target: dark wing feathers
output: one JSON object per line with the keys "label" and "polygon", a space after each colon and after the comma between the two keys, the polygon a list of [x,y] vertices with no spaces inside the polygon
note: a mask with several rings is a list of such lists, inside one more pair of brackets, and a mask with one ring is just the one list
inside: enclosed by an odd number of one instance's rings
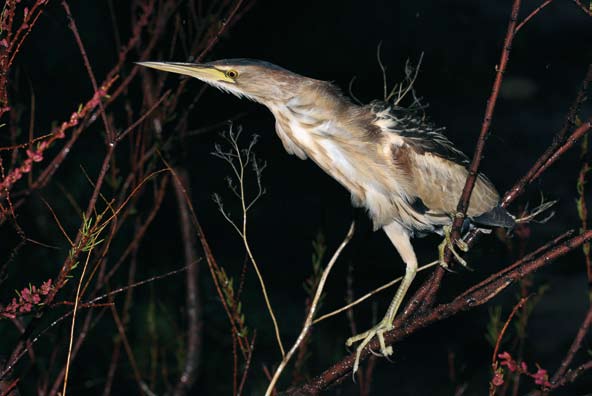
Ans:
{"label": "dark wing feathers", "polygon": [[[436,127],[426,119],[420,106],[405,108],[391,105],[381,101],[374,101],[370,105],[372,111],[377,119],[390,121],[388,130],[402,137],[407,145],[419,156],[425,159],[420,163],[416,163],[417,173],[414,180],[416,194],[415,201],[410,204],[419,214],[428,211],[453,215],[468,173],[469,158],[455,147],[443,134],[444,128]],[[515,220],[505,209],[499,206],[499,196],[493,185],[484,175],[480,173],[471,198],[469,213],[475,223],[486,226],[497,226],[509,228],[514,226]],[[444,165],[449,160],[452,164]],[[445,171],[442,167],[450,169]]]}
{"label": "dark wing feathers", "polygon": [[475,217],[473,219],[474,222],[481,225],[496,227],[512,228],[516,223],[515,219],[510,214],[507,210],[498,205],[488,212]]}
{"label": "dark wing feathers", "polygon": [[377,118],[389,119],[393,123],[392,130],[402,137],[406,139],[407,143],[417,152],[421,154],[427,152],[462,165],[466,167],[469,163],[469,158],[462,152],[454,147],[453,143],[442,133],[446,129],[442,127],[437,127],[427,120],[423,114],[423,108],[418,106],[407,108],[396,106],[392,106],[382,101],[373,101],[370,105],[373,112]]}

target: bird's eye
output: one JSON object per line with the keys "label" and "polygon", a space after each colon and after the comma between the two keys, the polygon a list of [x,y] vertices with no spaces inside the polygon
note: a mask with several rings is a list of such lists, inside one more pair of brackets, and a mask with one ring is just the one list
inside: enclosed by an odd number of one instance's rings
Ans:
{"label": "bird's eye", "polygon": [[233,79],[237,78],[238,76],[238,72],[235,70],[234,70],[230,69],[232,70],[227,70],[225,73],[226,77]]}

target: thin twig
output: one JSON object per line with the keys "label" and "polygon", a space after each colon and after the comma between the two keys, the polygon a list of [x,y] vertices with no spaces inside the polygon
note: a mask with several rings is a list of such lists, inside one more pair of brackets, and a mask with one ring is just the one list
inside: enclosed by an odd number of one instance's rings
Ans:
{"label": "thin twig", "polygon": [[554,1],[552,0],[545,0],[543,3],[534,10],[517,25],[514,31],[514,34],[517,34],[519,30],[544,8],[548,5]]}
{"label": "thin twig", "polygon": [[254,346],[256,338],[256,332],[255,332],[252,337],[247,358],[245,362],[243,370],[243,374],[237,391],[237,396],[239,396],[243,393],[243,389],[245,385],[247,377],[247,375],[249,371],[252,360],[254,350]]}
{"label": "thin twig", "polygon": [[[3,370],[0,374],[0,380],[4,378],[14,367],[15,364],[28,352],[29,348],[37,342],[44,335],[51,329],[59,324],[73,314],[73,311],[70,311],[55,320],[37,334],[36,336],[31,339],[26,348],[21,349],[19,353],[5,365]],[[179,273],[187,269],[183,267],[178,269],[137,282],[133,284],[118,288],[110,292],[94,298],[87,302],[79,304],[79,307],[91,307],[97,302],[109,297],[123,292],[127,290],[165,278]]]}
{"label": "thin twig", "polygon": [[[393,330],[385,333],[384,338],[386,343],[391,344],[433,323],[444,319],[463,311],[477,307],[489,301],[516,281],[561,257],[573,250],[578,248],[584,243],[592,239],[592,229],[580,235],[576,236],[553,247],[501,277],[492,282],[474,290],[468,294],[463,294],[448,303],[439,305],[421,315],[414,316],[403,321],[399,317],[395,321]],[[352,353],[333,365],[307,383],[289,390],[288,395],[316,395],[321,391],[344,380],[351,371],[356,358],[356,353]],[[370,355],[370,351],[380,348],[378,340],[374,340],[360,353],[360,360],[364,360]]]}
{"label": "thin twig", "polygon": [[80,297],[81,286],[85,275],[93,248],[91,247],[88,251],[87,255],[78,284],[75,298],[75,302],[73,310],[72,321],[70,332],[69,342],[68,347],[68,351],[63,384],[62,395],[66,396],[67,387],[69,372],[70,365],[71,361],[72,349],[76,319]]}
{"label": "thin twig", "polygon": [[583,12],[592,17],[592,9],[587,7],[580,2],[582,1],[576,0],[572,0]]}
{"label": "thin twig", "polygon": [[[254,135],[249,145],[246,149],[241,149],[238,142],[241,132],[240,127],[235,134],[231,126],[227,134],[222,135],[231,147],[231,151],[225,152],[220,146],[216,145],[213,155],[226,161],[231,168],[235,176],[239,187],[236,187],[230,179],[228,183],[230,188],[239,199],[241,207],[242,216],[240,225],[230,218],[229,214],[225,211],[220,197],[214,193],[214,200],[218,206],[219,210],[225,219],[229,222],[240,237],[248,257],[256,273],[268,312],[272,321],[276,338],[282,357],[285,358],[285,350],[281,338],[281,334],[278,322],[272,306],[265,282],[259,266],[255,258],[251,248],[247,231],[248,227],[248,212],[252,207],[261,197],[265,192],[261,182],[261,175],[266,166],[265,163],[260,164],[253,153],[253,149],[257,141],[257,137]],[[251,165],[256,178],[257,186],[257,191],[254,197],[248,198],[245,188],[246,170],[249,165]]]}
{"label": "thin twig", "polygon": [[[93,87],[95,94],[99,94],[99,88],[87,54],[78,31],[75,21],[72,15],[68,4],[66,0],[62,0],[62,5],[66,13],[69,22],[68,26],[72,31],[75,39],[83,59],[84,64]],[[108,144],[111,144],[115,136],[115,135],[107,118],[103,103],[99,101],[99,106],[100,112],[108,139]]]}
{"label": "thin twig", "polygon": [[496,364],[498,352],[504,335],[512,319],[521,307],[525,304],[529,297],[524,297],[519,300],[512,310],[505,322],[504,325],[499,333],[493,350],[492,357],[492,367]]}
{"label": "thin twig", "polygon": [[[372,296],[400,282],[404,278],[401,276],[377,288],[342,307],[314,319],[313,324],[316,324],[322,321],[338,314],[344,311],[348,310],[366,300]],[[439,264],[439,261],[434,261],[418,268],[417,272],[420,272],[424,270],[432,267]]]}
{"label": "thin twig", "polygon": [[564,376],[576,353],[581,347],[584,339],[586,335],[592,324],[592,304],[590,304],[584,320],[583,321],[565,357],[562,361],[559,367],[552,377],[551,382],[554,383],[560,382]]}
{"label": "thin twig", "polygon": [[[197,218],[195,211],[187,194],[185,189],[182,191],[191,214],[194,227],[201,243],[212,278],[219,298],[223,306],[229,320],[232,330],[235,334],[239,334],[235,321],[227,303],[217,275],[220,271],[219,267],[209,245],[202,228]],[[248,347],[244,342],[243,338],[238,337],[239,346],[246,360],[248,353]],[[178,176],[165,159],[161,155],[161,159],[173,176],[176,183],[181,183]]]}
{"label": "thin twig", "polygon": [[578,114],[582,105],[586,99],[589,86],[592,81],[592,64],[589,64],[584,78],[581,84],[577,94],[567,113],[563,126],[555,135],[551,144],[539,158],[527,173],[507,192],[501,200],[501,207],[507,207],[524,191],[525,187],[536,179],[534,175],[540,175],[539,170],[565,141],[567,135],[574,126],[576,122]]}
{"label": "thin twig", "polygon": [[318,285],[302,330],[291,348],[282,360],[274,373],[269,385],[264,396],[271,396],[278,380],[281,374],[300,344],[304,339],[313,324],[313,319],[327,279],[332,268],[343,250],[347,245],[353,236],[355,228],[355,222],[352,222],[346,236],[337,249],[329,262],[323,272]]}

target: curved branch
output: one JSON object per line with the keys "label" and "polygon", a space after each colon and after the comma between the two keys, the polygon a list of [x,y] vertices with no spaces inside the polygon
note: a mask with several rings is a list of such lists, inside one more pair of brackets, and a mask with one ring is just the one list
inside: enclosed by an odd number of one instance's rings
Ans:
{"label": "curved branch", "polygon": [[[431,311],[404,321],[399,317],[394,323],[394,329],[384,334],[385,342],[389,344],[396,342],[431,324],[442,320],[466,310],[472,309],[487,302],[518,280],[548,264],[580,246],[584,243],[592,239],[592,230],[582,234],[552,247],[545,252],[515,268],[502,277],[498,277],[467,294],[462,294],[450,302],[436,306]],[[316,395],[326,389],[343,381],[352,370],[356,356],[354,352],[341,360],[307,383],[287,391],[285,395]],[[366,360],[372,351],[379,348],[378,340],[374,340],[360,353],[360,360]]]}

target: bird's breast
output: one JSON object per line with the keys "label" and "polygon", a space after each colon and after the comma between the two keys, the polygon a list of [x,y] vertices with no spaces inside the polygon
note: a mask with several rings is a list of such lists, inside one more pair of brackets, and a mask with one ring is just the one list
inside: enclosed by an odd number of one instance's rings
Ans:
{"label": "bird's breast", "polygon": [[370,141],[362,136],[356,136],[354,131],[349,130],[338,122],[331,120],[313,123],[289,117],[276,117],[278,134],[288,152],[299,154],[299,151],[312,160],[328,174],[350,191],[353,205],[366,207],[377,228],[403,216],[399,213],[407,198],[401,176],[402,172],[398,172],[389,147],[393,142]]}

